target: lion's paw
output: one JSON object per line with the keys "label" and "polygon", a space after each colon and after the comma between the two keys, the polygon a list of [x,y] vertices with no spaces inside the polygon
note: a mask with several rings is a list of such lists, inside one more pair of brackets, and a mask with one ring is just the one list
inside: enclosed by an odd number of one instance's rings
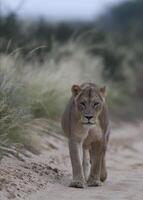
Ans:
{"label": "lion's paw", "polygon": [[69,186],[71,187],[80,188],[85,188],[86,186],[86,184],[84,180],[82,179],[77,180],[79,179],[75,180],[73,180],[70,184]]}
{"label": "lion's paw", "polygon": [[102,186],[102,185],[101,181],[93,177],[89,177],[88,182],[87,183],[89,187],[95,187]]}

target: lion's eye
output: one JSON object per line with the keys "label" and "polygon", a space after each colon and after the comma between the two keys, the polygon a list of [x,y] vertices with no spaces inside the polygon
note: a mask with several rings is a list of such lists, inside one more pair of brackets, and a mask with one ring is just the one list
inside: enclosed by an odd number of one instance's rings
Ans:
{"label": "lion's eye", "polygon": [[80,105],[85,107],[85,103],[84,102],[80,102]]}
{"label": "lion's eye", "polygon": [[99,102],[95,102],[94,104],[94,108],[95,107],[99,105]]}

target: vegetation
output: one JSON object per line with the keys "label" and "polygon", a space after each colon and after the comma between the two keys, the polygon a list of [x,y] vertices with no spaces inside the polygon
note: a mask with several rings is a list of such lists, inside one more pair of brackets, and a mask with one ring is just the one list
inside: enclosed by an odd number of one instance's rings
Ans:
{"label": "vegetation", "polygon": [[[0,135],[1,139],[0,146],[4,148],[13,144],[21,143],[27,147],[28,141],[28,134],[25,127],[32,119],[39,118],[46,118],[59,121],[66,101],[70,94],[70,88],[73,83],[78,83],[86,81],[92,81],[102,85],[106,83],[109,87],[108,101],[112,118],[131,120],[141,116],[140,106],[142,105],[143,89],[142,83],[143,73],[142,63],[143,55],[142,46],[143,36],[142,22],[143,17],[142,12],[143,4],[141,0],[124,3],[111,9],[108,13],[94,22],[88,23],[75,22],[69,23],[63,23],[52,24],[43,19],[26,23],[26,21],[19,19],[15,13],[10,13],[0,16]],[[137,13],[135,8],[139,8]]]}

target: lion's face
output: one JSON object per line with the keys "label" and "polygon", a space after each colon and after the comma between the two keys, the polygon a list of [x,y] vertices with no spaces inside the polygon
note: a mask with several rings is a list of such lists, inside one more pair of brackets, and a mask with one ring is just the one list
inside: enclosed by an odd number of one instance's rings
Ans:
{"label": "lion's face", "polygon": [[81,89],[80,86],[76,85],[75,84],[72,88],[72,91],[74,96],[76,107],[80,115],[80,119],[81,123],[85,126],[92,126],[96,125],[97,118],[102,110],[104,102],[103,92],[104,94],[105,92],[105,87],[103,88],[98,89],[94,87],[88,87],[84,89]]}

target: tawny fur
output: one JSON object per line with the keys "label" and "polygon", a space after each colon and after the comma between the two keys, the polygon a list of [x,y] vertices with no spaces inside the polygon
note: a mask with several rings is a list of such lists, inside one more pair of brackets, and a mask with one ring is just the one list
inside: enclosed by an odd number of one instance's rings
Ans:
{"label": "tawny fur", "polygon": [[[72,88],[72,96],[69,101],[65,109],[62,119],[62,126],[64,131],[68,138],[69,144],[69,149],[72,167],[73,179],[70,186],[75,187],[84,188],[86,185],[91,186],[100,186],[101,182],[105,181],[107,177],[106,160],[105,156],[106,154],[107,145],[109,137],[110,130],[109,125],[109,119],[107,107],[105,99],[105,95],[106,91],[105,87],[101,88],[97,87],[94,83],[85,83],[79,86],[75,84]],[[88,116],[92,116],[90,122]],[[88,123],[86,122],[88,118]]]}

